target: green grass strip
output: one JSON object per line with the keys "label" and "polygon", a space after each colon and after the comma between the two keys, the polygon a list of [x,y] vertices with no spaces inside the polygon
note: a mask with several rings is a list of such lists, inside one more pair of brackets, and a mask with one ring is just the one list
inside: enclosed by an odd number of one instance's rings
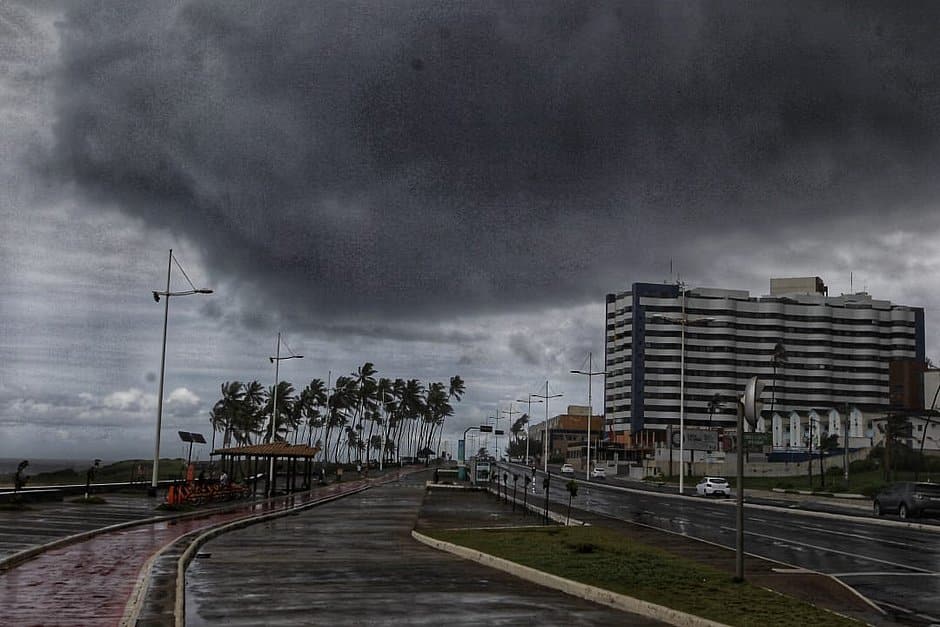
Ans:
{"label": "green grass strip", "polygon": [[659,549],[636,543],[613,531],[596,527],[548,527],[507,530],[421,530],[426,534],[441,540],[471,548],[555,575],[731,625],[808,625],[847,626],[864,624],[834,614],[793,598],[746,583],[735,583],[729,574],[695,562],[679,558]]}

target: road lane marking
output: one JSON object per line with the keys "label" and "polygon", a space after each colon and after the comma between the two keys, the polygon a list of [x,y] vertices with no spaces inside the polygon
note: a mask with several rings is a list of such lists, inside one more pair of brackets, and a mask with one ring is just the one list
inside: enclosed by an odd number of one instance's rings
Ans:
{"label": "road lane marking", "polygon": [[816,526],[799,524],[795,524],[791,526],[825,533],[850,537],[856,539],[862,539],[870,541],[879,545],[894,545],[899,547],[908,549],[913,548],[910,543],[899,542],[895,541],[881,539],[865,534],[842,532]]}
{"label": "road lane marking", "polygon": [[868,576],[886,576],[909,577],[935,577],[940,576],[940,572],[919,573],[909,572],[885,571],[862,571],[858,572],[834,573],[830,576],[842,578],[845,577]]}
{"label": "road lane marking", "polygon": [[[795,546],[800,546],[813,549],[842,555],[858,559],[880,563],[911,571],[932,574],[933,571],[877,558],[862,555],[855,553],[840,550],[829,547],[800,542],[794,540],[748,531],[744,531],[746,535],[755,536]],[[721,527],[724,529],[737,531],[732,527]]]}

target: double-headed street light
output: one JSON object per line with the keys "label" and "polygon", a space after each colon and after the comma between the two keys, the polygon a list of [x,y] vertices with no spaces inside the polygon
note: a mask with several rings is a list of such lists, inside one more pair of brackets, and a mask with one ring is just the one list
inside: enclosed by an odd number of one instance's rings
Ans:
{"label": "double-headed street light", "polygon": [[[683,466],[679,478],[679,493],[683,494],[685,473],[684,462],[684,391],[685,361],[685,329],[687,325],[712,322],[715,318],[705,317],[697,317],[690,319],[685,310],[686,298],[686,290],[682,289],[682,304],[681,317],[676,318],[658,314],[651,316],[650,322],[661,320],[681,325],[680,356],[680,462]],[[672,441],[668,445],[672,447]]]}
{"label": "double-headed street light", "polygon": [[[279,365],[280,361],[292,359],[300,359],[304,356],[292,354],[281,358],[280,354],[281,334],[279,331],[277,337],[276,355],[269,358],[270,362],[275,364],[275,380],[273,392],[273,406],[271,422],[271,432],[270,441],[273,445],[276,439],[277,405],[279,378]],[[268,497],[273,496],[274,476],[274,455],[272,454],[270,459],[268,483]]]}
{"label": "double-headed street light", "polygon": [[[498,410],[498,414],[499,413],[505,414],[510,424],[510,431],[512,427],[511,420],[512,422],[512,416],[522,412],[514,411],[513,408],[512,401],[510,401],[509,410]],[[497,461],[499,461],[500,457],[498,446],[498,427],[497,429]]]}
{"label": "double-headed street light", "polygon": [[592,387],[593,377],[607,374],[606,370],[594,372],[592,368],[592,353],[589,352],[589,362],[587,371],[577,370],[571,370],[571,374],[579,374],[588,376],[589,386],[589,392],[588,396],[589,404],[589,409],[587,421],[587,452],[585,472],[586,474],[586,479],[590,480],[590,443],[591,427],[593,415],[592,398]]}
{"label": "double-headed street light", "polygon": [[[171,248],[169,252],[166,291],[151,291],[155,302],[159,303],[160,297],[164,297],[165,306],[159,386],[157,416],[152,475],[152,482],[147,494],[156,497],[158,482],[161,432],[165,374],[165,364],[168,318],[168,309],[171,296],[183,296],[197,294],[211,294],[214,290],[203,288],[197,288],[190,282],[188,277],[174,257]],[[181,272],[190,284],[191,290],[170,292],[170,278],[172,266],[175,260]]]}
{"label": "double-headed street light", "polygon": [[550,399],[555,398],[562,397],[562,394],[549,395],[549,383],[546,379],[545,386],[545,395],[535,394],[530,395],[533,397],[540,398],[545,401],[545,418],[543,438],[544,445],[543,462],[543,469],[546,474],[548,473],[548,445],[549,427],[548,423],[549,419],[549,403]]}

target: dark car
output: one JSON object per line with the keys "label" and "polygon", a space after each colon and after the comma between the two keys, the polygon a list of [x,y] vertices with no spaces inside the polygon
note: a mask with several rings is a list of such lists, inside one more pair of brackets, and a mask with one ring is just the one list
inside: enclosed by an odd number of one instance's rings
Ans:
{"label": "dark car", "polygon": [[940,484],[920,482],[900,482],[889,485],[874,497],[873,506],[874,513],[879,516],[885,513],[897,513],[900,518],[905,519],[932,513],[940,513]]}

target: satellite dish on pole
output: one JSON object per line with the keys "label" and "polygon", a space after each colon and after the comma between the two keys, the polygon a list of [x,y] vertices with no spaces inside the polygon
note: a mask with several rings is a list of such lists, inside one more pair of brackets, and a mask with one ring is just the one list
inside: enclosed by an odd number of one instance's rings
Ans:
{"label": "satellite dish on pole", "polygon": [[763,403],[759,400],[766,383],[759,381],[757,377],[752,377],[747,383],[742,401],[746,423],[750,426],[750,430],[754,431],[757,425],[757,421],[762,409]]}

